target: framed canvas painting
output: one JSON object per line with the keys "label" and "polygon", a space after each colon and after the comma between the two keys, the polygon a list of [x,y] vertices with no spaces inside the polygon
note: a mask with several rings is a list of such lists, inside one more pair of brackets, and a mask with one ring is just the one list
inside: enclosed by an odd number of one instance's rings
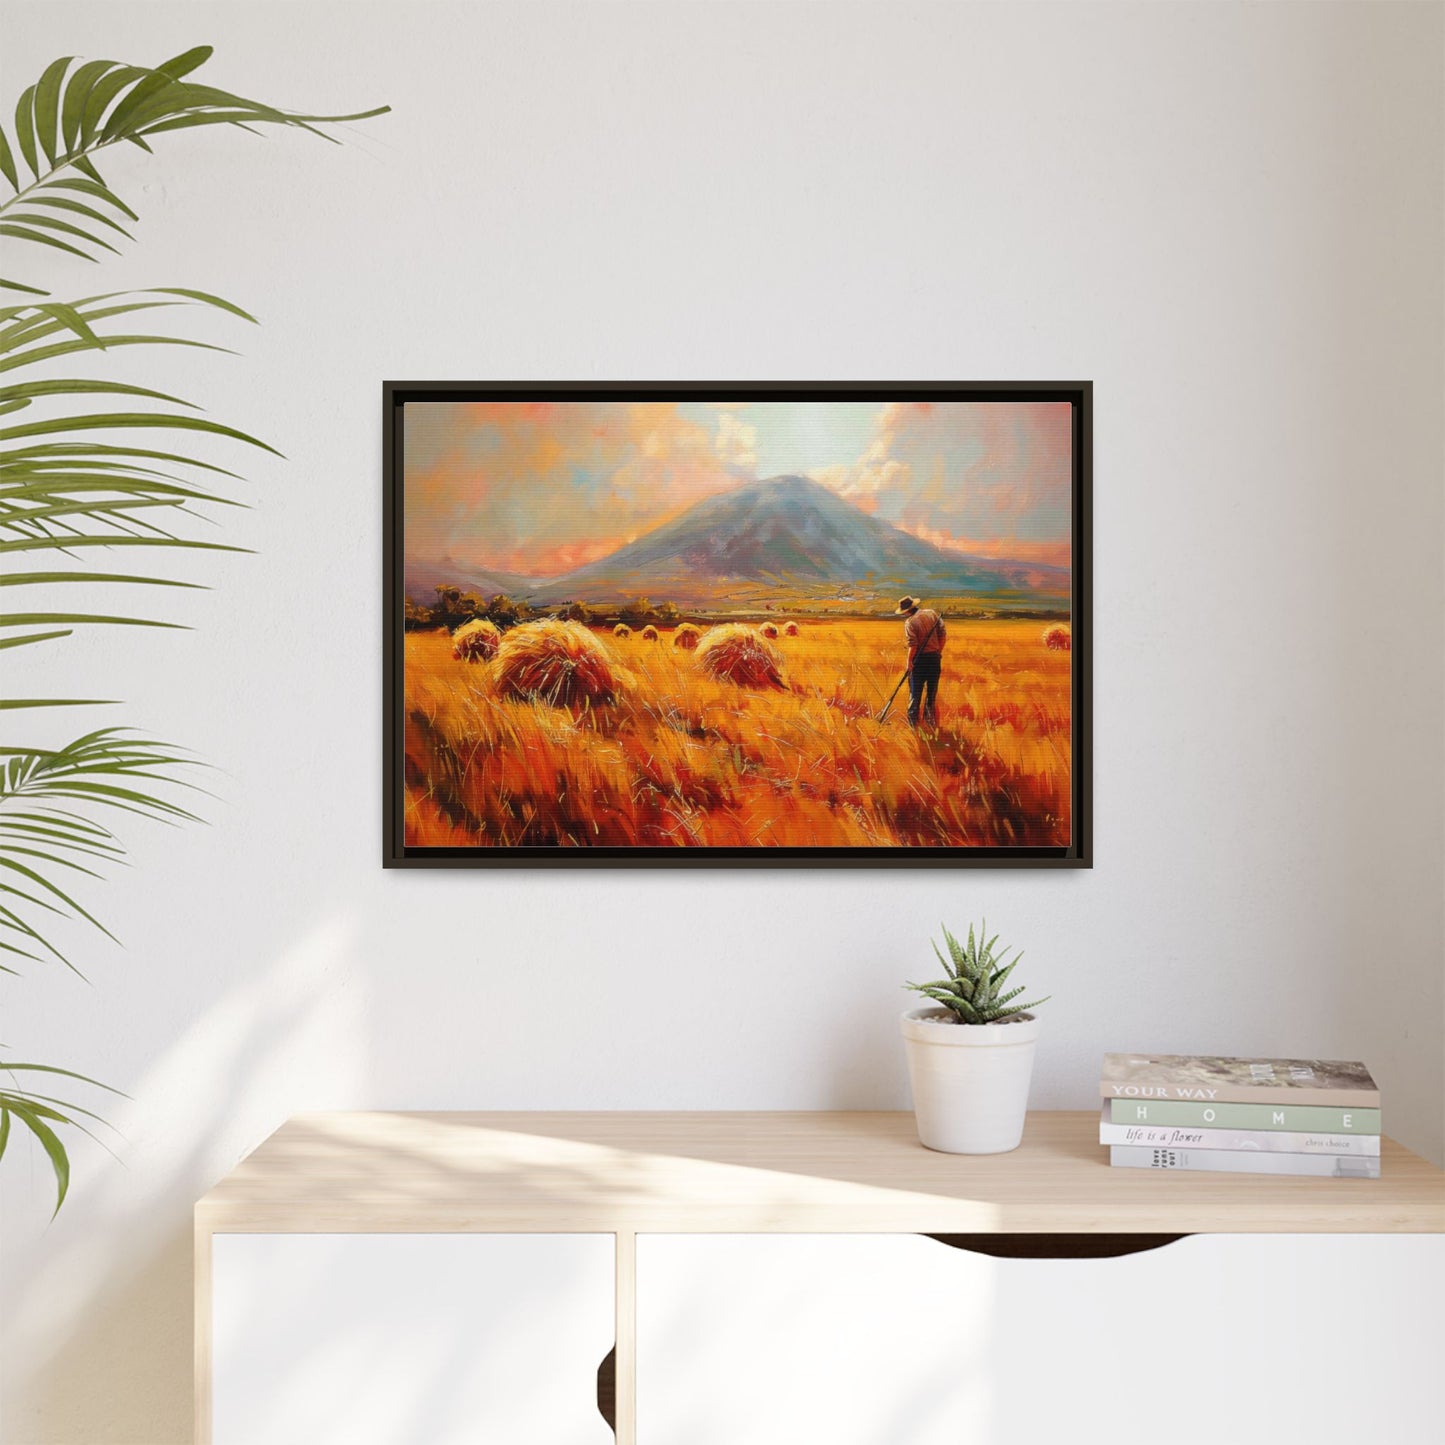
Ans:
{"label": "framed canvas painting", "polygon": [[1090,383],[594,384],[392,382],[385,385],[385,861],[388,866],[898,864],[1088,866],[1090,861]]}

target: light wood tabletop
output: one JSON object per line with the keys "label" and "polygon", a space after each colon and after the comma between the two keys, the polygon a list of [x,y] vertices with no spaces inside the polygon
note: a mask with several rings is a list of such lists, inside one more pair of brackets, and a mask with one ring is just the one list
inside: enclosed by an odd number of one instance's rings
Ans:
{"label": "light wood tabletop", "polygon": [[1019,1150],[993,1156],[954,1156],[927,1151],[918,1143],[911,1114],[902,1112],[698,1112],[432,1113],[377,1112],[302,1115],[287,1122],[197,1203],[196,1227],[203,1232],[586,1231],[648,1232],[885,1231],[929,1233],[1357,1233],[1445,1231],[1445,1174],[1391,1139],[1382,1141],[1382,1178],[1367,1180],[1113,1169],[1097,1138],[1098,1112],[1033,1112]]}

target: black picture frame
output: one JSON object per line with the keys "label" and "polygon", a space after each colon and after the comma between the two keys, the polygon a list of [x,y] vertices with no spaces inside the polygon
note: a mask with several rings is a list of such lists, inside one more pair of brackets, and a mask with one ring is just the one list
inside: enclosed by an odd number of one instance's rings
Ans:
{"label": "black picture frame", "polygon": [[[1092,382],[688,382],[388,381],[383,383],[383,595],[384,601],[383,696],[383,866],[388,868],[665,867],[677,868],[804,867],[1092,868],[1092,853],[1092,459]],[[1072,404],[1071,729],[1071,843],[1066,847],[664,848],[660,847],[534,848],[407,847],[404,837],[404,621],[403,408],[410,402],[495,400],[778,401],[1052,401]]]}

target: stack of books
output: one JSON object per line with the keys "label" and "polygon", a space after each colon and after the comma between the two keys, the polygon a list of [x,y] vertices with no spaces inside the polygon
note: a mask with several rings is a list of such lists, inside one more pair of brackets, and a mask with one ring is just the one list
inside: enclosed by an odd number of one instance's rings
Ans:
{"label": "stack of books", "polygon": [[1363,1063],[1319,1060],[1278,1060],[1193,1056],[1108,1054],[1103,1061],[1100,1142],[1110,1147],[1110,1164],[1121,1167],[1367,1178],[1379,1178],[1381,1122],[1379,1091]]}

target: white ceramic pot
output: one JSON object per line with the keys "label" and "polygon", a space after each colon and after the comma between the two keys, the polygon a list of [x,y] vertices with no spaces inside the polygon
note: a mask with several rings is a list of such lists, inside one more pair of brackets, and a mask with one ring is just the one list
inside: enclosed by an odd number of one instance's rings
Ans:
{"label": "white ceramic pot", "polygon": [[1039,1021],[1029,1014],[1009,1023],[962,1025],[950,1021],[954,1016],[942,1007],[914,1009],[903,1014],[902,1020],[919,1140],[930,1149],[959,1154],[983,1154],[1010,1151],[1018,1146],[1023,1132]]}

